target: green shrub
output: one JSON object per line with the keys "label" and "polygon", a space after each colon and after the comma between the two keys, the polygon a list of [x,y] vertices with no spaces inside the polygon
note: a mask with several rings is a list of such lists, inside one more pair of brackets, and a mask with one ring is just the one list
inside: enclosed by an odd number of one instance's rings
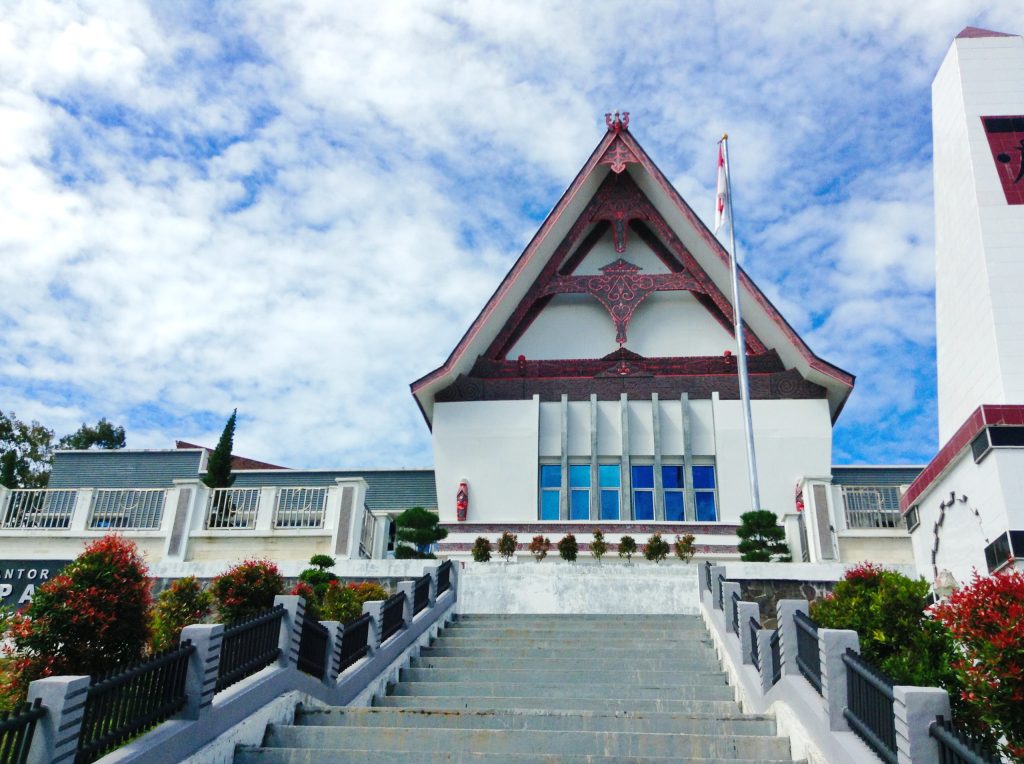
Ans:
{"label": "green shrub", "polygon": [[569,562],[575,562],[578,555],[578,544],[574,535],[570,533],[565,535],[558,543],[557,546],[560,556],[565,560]]}
{"label": "green shrub", "polygon": [[529,546],[529,550],[537,560],[537,562],[541,562],[547,555],[551,547],[551,543],[550,539],[542,535],[538,535],[533,537]]}
{"label": "green shrub", "polygon": [[397,545],[395,549],[395,559],[436,559],[435,555],[430,551],[433,544],[447,537],[449,531],[439,526],[439,518],[437,514],[422,507],[412,507],[399,514],[395,519]]}
{"label": "green shrub", "polygon": [[743,561],[790,561],[789,548],[785,541],[785,530],[778,523],[777,514],[768,510],[757,510],[741,514],[741,524],[737,531],[737,535],[741,540],[737,546]]}
{"label": "green shrub", "polygon": [[675,554],[679,560],[685,563],[689,563],[692,559],[695,553],[695,536],[691,534],[686,534],[683,536],[676,535],[674,549]]}
{"label": "green shrub", "polygon": [[620,539],[618,550],[618,556],[627,558],[627,562],[631,562],[631,556],[637,552],[637,546],[634,538],[625,534]]}
{"label": "green shrub", "polygon": [[517,536],[508,531],[504,531],[498,540],[497,545],[497,550],[499,555],[504,558],[507,563],[517,551]]}
{"label": "green shrub", "polygon": [[134,543],[114,534],[90,543],[83,553],[59,574],[37,588],[29,605],[11,620],[7,634],[14,663],[9,673],[10,683],[2,690],[9,700],[24,700],[30,681],[48,676],[64,674],[94,675],[142,659],[149,642],[151,597],[147,568]]}
{"label": "green shrub", "polygon": [[336,564],[336,560],[328,555],[318,554],[311,557],[309,561],[310,567],[303,570],[299,575],[299,583],[292,589],[291,594],[302,596],[306,603],[306,615],[313,618],[318,619],[323,600],[330,584],[339,580],[337,575],[328,570]]}
{"label": "green shrub", "polygon": [[283,593],[284,581],[276,564],[267,560],[252,559],[241,562],[213,580],[210,590],[215,602],[218,622],[229,624],[260,613],[272,607],[275,596]]}
{"label": "green shrub", "polygon": [[178,645],[182,629],[186,626],[203,622],[210,616],[212,609],[212,596],[193,575],[173,581],[170,586],[158,595],[152,618],[152,646],[154,651],[161,651]]}
{"label": "green shrub", "polygon": [[321,620],[338,621],[344,624],[349,623],[359,617],[362,613],[362,607],[365,602],[386,600],[389,596],[387,590],[378,584],[370,582],[350,583],[344,586],[334,581],[328,588],[321,606]]}
{"label": "green shrub", "polygon": [[668,542],[663,539],[660,533],[655,533],[649,537],[647,544],[644,545],[643,550],[644,557],[649,561],[652,561],[658,564],[666,558],[671,550]]}
{"label": "green shrub", "polygon": [[605,541],[603,531],[600,529],[596,529],[593,533],[593,539],[590,545],[590,551],[593,557],[599,562],[603,556],[607,551],[607,544]]}
{"label": "green shrub", "polygon": [[472,556],[475,562],[489,562],[491,558],[492,546],[490,541],[485,537],[478,537],[475,541],[472,550]]}

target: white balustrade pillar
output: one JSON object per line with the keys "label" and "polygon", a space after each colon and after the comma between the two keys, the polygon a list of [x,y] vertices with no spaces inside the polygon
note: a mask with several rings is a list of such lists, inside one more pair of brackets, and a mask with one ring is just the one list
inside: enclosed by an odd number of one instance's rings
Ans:
{"label": "white balustrade pillar", "polygon": [[785,599],[779,601],[777,605],[777,618],[780,641],[780,657],[783,675],[798,674],[799,670],[796,662],[797,652],[797,632],[793,614],[797,611],[807,613],[809,609],[808,600]]}
{"label": "white balustrade pillar", "polygon": [[70,520],[68,531],[74,533],[79,533],[83,532],[87,529],[92,507],[93,500],[95,493],[95,488],[80,488],[78,491],[73,511]]}
{"label": "white balustrade pillar", "polygon": [[273,486],[265,486],[260,489],[259,499],[254,527],[258,531],[269,532],[273,530],[278,488]]}

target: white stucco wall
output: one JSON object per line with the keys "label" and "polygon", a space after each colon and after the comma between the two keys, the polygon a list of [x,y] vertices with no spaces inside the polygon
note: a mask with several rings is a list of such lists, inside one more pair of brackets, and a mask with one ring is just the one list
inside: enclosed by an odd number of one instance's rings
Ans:
{"label": "white stucco wall", "polygon": [[538,481],[539,400],[502,401],[463,403],[437,403],[434,410],[433,433],[434,457],[439,513],[442,522],[455,522],[455,496],[460,480],[468,479],[470,495],[470,518],[473,522],[536,516]]}
{"label": "white stucco wall", "polygon": [[979,404],[1024,403],[1024,323],[1019,308],[1019,294],[1024,281],[1024,246],[1020,234],[1024,227],[1024,205],[1008,206],[980,117],[1024,114],[1024,39],[1018,37],[955,39],[933,83],[933,139],[936,224],[936,289],[939,443],[946,442]]}

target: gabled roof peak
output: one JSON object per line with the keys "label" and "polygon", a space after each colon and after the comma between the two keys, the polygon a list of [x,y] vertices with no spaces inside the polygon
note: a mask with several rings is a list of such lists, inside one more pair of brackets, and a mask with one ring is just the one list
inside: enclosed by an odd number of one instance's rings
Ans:
{"label": "gabled roof peak", "polygon": [[1005,33],[972,26],[966,26],[956,37],[956,39],[966,39],[992,37],[1007,37],[1020,36],[1009,33]]}

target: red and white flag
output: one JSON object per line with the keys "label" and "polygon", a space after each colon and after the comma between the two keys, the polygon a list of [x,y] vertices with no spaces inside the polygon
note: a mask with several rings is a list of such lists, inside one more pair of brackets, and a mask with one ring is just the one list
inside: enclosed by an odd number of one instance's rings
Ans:
{"label": "red and white flag", "polygon": [[717,234],[723,225],[725,220],[728,201],[727,197],[729,192],[728,185],[729,185],[722,140],[719,144],[717,175],[717,183],[715,217],[714,232]]}

